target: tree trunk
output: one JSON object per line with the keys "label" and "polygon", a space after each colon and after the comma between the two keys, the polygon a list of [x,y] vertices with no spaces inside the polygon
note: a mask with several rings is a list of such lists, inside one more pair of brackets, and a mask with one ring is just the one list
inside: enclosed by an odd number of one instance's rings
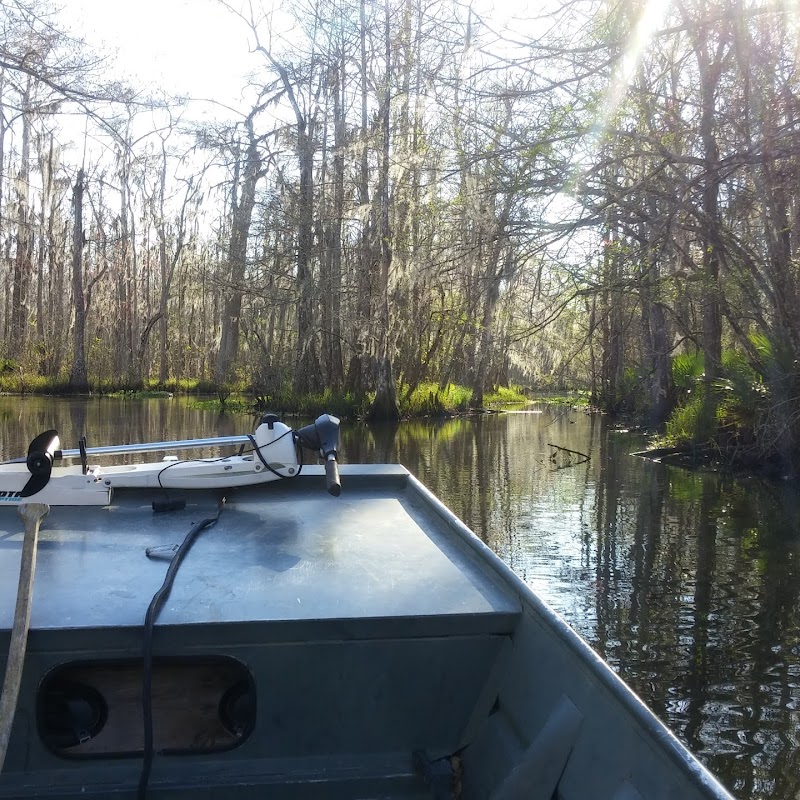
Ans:
{"label": "tree trunk", "polygon": [[313,164],[314,150],[310,119],[308,114],[303,114],[297,109],[297,154],[300,171],[298,240],[296,281],[298,299],[296,317],[297,330],[295,363],[294,392],[299,395],[321,388],[320,366],[316,350],[316,325],[314,311],[314,287],[312,271],[312,259],[314,208]]}
{"label": "tree trunk", "polygon": [[255,204],[257,182],[263,176],[262,163],[258,140],[254,135],[252,113],[246,121],[248,140],[243,169],[242,183],[238,201],[234,200],[232,211],[231,230],[227,259],[228,263],[227,286],[222,314],[222,330],[214,377],[216,384],[223,384],[230,380],[238,358],[240,322],[247,257],[248,238]]}
{"label": "tree trunk", "polygon": [[83,248],[84,244],[83,217],[84,171],[81,167],[77,175],[72,197],[74,220],[72,242],[72,272],[74,317],[73,340],[73,358],[69,386],[71,391],[84,393],[89,391],[85,353],[85,337],[86,315],[83,279]]}
{"label": "tree trunk", "polygon": [[16,248],[13,271],[10,341],[8,350],[12,358],[20,359],[24,354],[27,338],[28,315],[27,306],[32,267],[31,259],[32,249],[31,214],[29,204],[30,180],[30,112],[29,108],[31,81],[29,76],[22,98],[22,141],[20,157],[20,166],[17,184],[17,225]]}
{"label": "tree trunk", "polygon": [[[52,132],[49,137],[49,145],[46,157],[40,152],[40,170],[42,174],[42,192],[39,225],[39,236],[37,258],[36,319],[37,341],[43,345],[45,341],[45,317],[44,302],[45,272],[44,267],[48,246],[47,235],[49,218],[52,218],[52,203],[54,156],[54,142]],[[40,367],[44,366],[43,362]]]}
{"label": "tree trunk", "polygon": [[135,385],[133,350],[134,345],[133,330],[133,319],[135,311],[132,302],[131,252],[134,245],[131,238],[130,223],[130,164],[127,148],[123,146],[119,155],[121,163],[119,176],[120,180],[120,262],[117,267],[116,288],[118,331],[115,365],[118,375],[127,377]]}
{"label": "tree trunk", "polygon": [[65,300],[65,276],[70,228],[69,224],[66,220],[60,227],[57,240],[54,229],[55,213],[51,213],[50,217],[48,238],[51,244],[49,256],[49,266],[51,277],[51,287],[49,308],[52,321],[52,348],[49,375],[56,376],[60,374],[63,360],[67,350],[68,344],[65,340],[66,317]]}
{"label": "tree trunk", "polygon": [[701,104],[700,135],[703,163],[702,207],[700,244],[702,248],[702,288],[701,305],[703,317],[701,341],[704,358],[704,397],[699,436],[705,438],[716,433],[716,412],[718,404],[716,381],[720,374],[721,362],[721,341],[722,337],[720,303],[721,290],[720,281],[720,253],[721,247],[719,201],[720,172],[719,151],[715,135],[716,94],[721,72],[721,43],[717,48],[716,58],[712,58],[709,49],[715,45],[704,38],[695,42],[695,50],[701,82]]}
{"label": "tree trunk", "polygon": [[344,114],[344,92],[345,72],[344,51],[338,63],[333,107],[334,127],[333,184],[333,202],[332,215],[327,225],[325,253],[324,260],[326,271],[321,302],[323,318],[322,332],[324,366],[328,388],[341,388],[344,379],[343,368],[341,321],[342,241],[342,227],[344,216],[344,174],[346,138],[346,122]]}
{"label": "tree trunk", "polygon": [[[648,405],[647,411],[649,426],[655,428],[660,427],[666,421],[671,409],[671,374],[667,328],[667,318],[664,305],[658,298],[660,280],[660,267],[655,243],[651,240],[654,234],[650,224],[641,224],[641,238],[644,243],[644,251],[642,259],[643,273],[640,280],[640,294],[642,329],[642,349],[646,374],[645,383]],[[649,199],[648,220],[659,220],[659,210],[654,199]]]}
{"label": "tree trunk", "polygon": [[159,384],[165,384],[168,378],[168,324],[167,309],[174,264],[171,270],[168,263],[167,244],[167,236],[165,211],[166,176],[167,172],[167,156],[165,146],[162,139],[162,154],[159,190],[159,219],[156,227],[159,243],[159,262],[161,277],[161,289],[159,303]]}
{"label": "tree trunk", "polygon": [[[357,292],[354,331],[354,347],[348,367],[346,388],[358,397],[363,396],[373,374],[368,336],[372,313],[372,245],[371,214],[364,214],[361,224],[358,253],[356,282]],[[357,186],[359,203],[362,209],[370,208],[369,161],[368,78],[366,0],[360,0],[360,35],[361,140],[360,159]]]}
{"label": "tree trunk", "polygon": [[513,202],[513,196],[509,191],[506,195],[499,217],[494,220],[491,228],[492,242],[489,247],[488,264],[485,280],[487,284],[480,330],[478,340],[478,349],[470,404],[475,408],[483,407],[485,391],[491,389],[489,377],[495,344],[495,316],[502,281],[512,278],[514,254],[512,246],[508,239],[507,230]]}
{"label": "tree trunk", "polygon": [[703,293],[702,303],[704,324],[702,340],[705,359],[705,378],[707,385],[718,377],[721,360],[721,322],[719,292],[720,244],[719,229],[720,225],[718,200],[720,180],[719,169],[719,152],[714,134],[715,102],[715,91],[718,78],[718,66],[704,63],[701,67],[702,85],[702,100],[701,137],[703,148],[704,172],[704,183],[702,193],[703,228],[702,251]]}
{"label": "tree trunk", "polygon": [[[5,178],[5,143],[8,126],[6,120],[4,93],[5,87],[5,71],[0,68],[0,242],[2,242],[4,235],[4,200]],[[4,331],[1,327],[0,331]]]}
{"label": "tree trunk", "polygon": [[386,67],[385,90],[382,113],[382,134],[383,138],[380,181],[380,200],[381,214],[380,218],[381,248],[380,275],[380,310],[378,338],[378,369],[376,395],[368,415],[371,420],[400,420],[400,415],[389,347],[390,325],[389,290],[389,278],[392,260],[390,220],[389,214],[390,131],[391,87],[391,49],[389,0],[385,2],[385,53]]}
{"label": "tree trunk", "polygon": [[620,410],[623,369],[623,337],[620,305],[618,296],[620,279],[619,258],[619,235],[613,213],[610,213],[605,240],[606,244],[603,255],[602,293],[601,311],[602,355],[600,401],[601,409],[613,414]]}

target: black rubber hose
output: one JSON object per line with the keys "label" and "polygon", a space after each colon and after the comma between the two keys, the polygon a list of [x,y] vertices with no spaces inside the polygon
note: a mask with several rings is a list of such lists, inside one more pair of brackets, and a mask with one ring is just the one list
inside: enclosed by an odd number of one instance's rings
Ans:
{"label": "black rubber hose", "polygon": [[158,615],[169,596],[178,570],[184,558],[200,533],[217,522],[225,504],[225,498],[221,498],[216,515],[203,519],[192,527],[177,550],[171,560],[162,585],[154,595],[145,614],[144,629],[142,687],[142,704],[144,743],[143,760],[137,792],[137,800],[145,800],[154,756],[154,744],[152,706],[152,644],[154,628]]}

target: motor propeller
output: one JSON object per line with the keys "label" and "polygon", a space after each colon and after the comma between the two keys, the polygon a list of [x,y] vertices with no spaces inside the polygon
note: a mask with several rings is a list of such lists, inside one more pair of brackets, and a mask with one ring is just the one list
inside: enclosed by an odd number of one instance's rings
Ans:
{"label": "motor propeller", "polygon": [[40,434],[31,441],[26,459],[26,465],[32,476],[20,493],[20,497],[29,497],[39,492],[46,486],[50,479],[54,460],[61,457],[59,434],[56,430],[49,430]]}

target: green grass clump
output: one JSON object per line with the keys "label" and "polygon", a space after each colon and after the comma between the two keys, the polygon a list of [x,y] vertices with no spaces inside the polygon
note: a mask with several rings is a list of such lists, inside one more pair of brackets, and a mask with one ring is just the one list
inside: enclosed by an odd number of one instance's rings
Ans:
{"label": "green grass clump", "polygon": [[511,386],[507,387],[497,387],[492,391],[485,394],[484,399],[485,405],[491,407],[505,405],[520,404],[527,403],[528,399],[518,386]]}
{"label": "green grass clump", "polygon": [[399,391],[399,397],[400,411],[403,416],[446,416],[468,409],[471,396],[471,391],[465,387],[451,384],[442,389],[436,383],[423,383],[416,387],[409,396],[407,391]]}
{"label": "green grass clump", "polygon": [[60,377],[55,378],[14,372],[2,372],[0,376],[0,393],[7,394],[20,394],[58,395],[70,393],[67,379]]}
{"label": "green grass clump", "polygon": [[699,429],[704,408],[704,402],[702,394],[698,393],[682,405],[674,409],[666,423],[663,440],[658,441],[660,445],[674,447],[686,444],[694,441]]}
{"label": "green grass clump", "polygon": [[704,381],[704,360],[701,353],[689,353],[676,356],[672,362],[672,377],[678,396],[678,402],[666,423],[664,441],[669,447],[693,444],[714,440],[719,444],[732,436],[739,440],[752,438],[752,432],[762,422],[767,409],[771,386],[764,381],[759,371],[740,350],[727,350],[722,353],[720,376],[707,385]]}
{"label": "green grass clump", "polygon": [[[464,385],[450,384],[443,388],[435,383],[422,383],[410,393],[402,387],[399,392],[400,411],[403,416],[444,416],[465,412],[471,410],[472,390]],[[484,407],[490,407],[526,403],[527,398],[518,387],[499,387],[484,395]]]}

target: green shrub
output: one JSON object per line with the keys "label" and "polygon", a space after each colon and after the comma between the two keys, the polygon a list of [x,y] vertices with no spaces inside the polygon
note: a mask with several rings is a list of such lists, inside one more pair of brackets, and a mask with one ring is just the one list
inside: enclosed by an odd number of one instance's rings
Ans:
{"label": "green shrub", "polygon": [[782,348],[774,347],[766,336],[750,336],[755,354],[732,348],[723,352],[719,377],[709,384],[704,381],[703,359],[701,354],[686,354],[673,359],[673,379],[682,397],[666,424],[665,443],[675,446],[713,441],[718,452],[729,461],[756,463],[768,461],[781,452],[796,452],[800,421],[793,415],[780,411],[793,407],[787,399],[799,394],[794,388],[797,378],[790,360]]}
{"label": "green shrub", "polygon": [[484,399],[487,406],[491,407],[501,405],[521,404],[527,402],[527,398],[519,386],[510,386],[508,387],[497,387],[485,395]]}
{"label": "green shrub", "polygon": [[674,409],[666,423],[664,439],[669,446],[679,446],[696,441],[704,408],[704,399],[701,392],[697,392],[686,402]]}
{"label": "green shrub", "polygon": [[685,392],[691,391],[698,384],[705,372],[704,365],[704,355],[700,352],[695,353],[686,353],[675,356],[672,360],[671,367],[671,371],[673,383],[676,389]]}
{"label": "green shrub", "polygon": [[468,409],[472,393],[466,387],[450,384],[443,389],[434,383],[423,383],[416,387],[410,395],[400,390],[400,411],[405,416],[445,416]]}

